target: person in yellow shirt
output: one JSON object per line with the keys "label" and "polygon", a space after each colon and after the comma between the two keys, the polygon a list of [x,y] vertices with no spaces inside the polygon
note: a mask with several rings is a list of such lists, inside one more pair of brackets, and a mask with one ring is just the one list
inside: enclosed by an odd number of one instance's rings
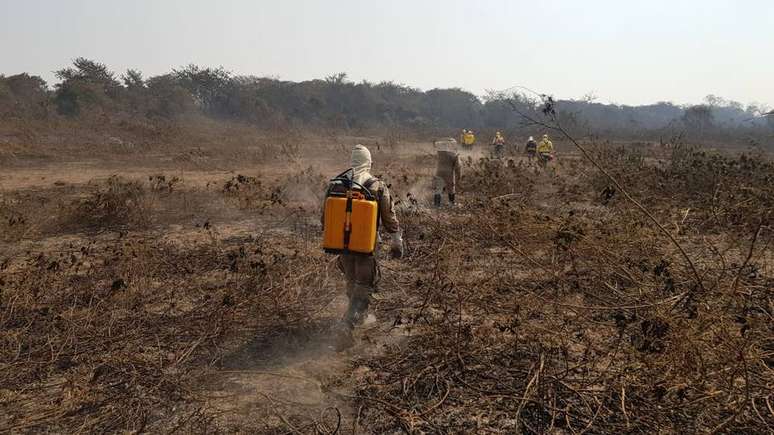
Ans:
{"label": "person in yellow shirt", "polygon": [[463,146],[468,150],[472,149],[472,148],[475,143],[475,136],[472,130],[465,130],[465,132],[463,136]]}
{"label": "person in yellow shirt", "polygon": [[549,161],[553,159],[554,149],[553,144],[547,134],[544,134],[541,141],[537,144],[538,163],[543,167],[545,167]]}

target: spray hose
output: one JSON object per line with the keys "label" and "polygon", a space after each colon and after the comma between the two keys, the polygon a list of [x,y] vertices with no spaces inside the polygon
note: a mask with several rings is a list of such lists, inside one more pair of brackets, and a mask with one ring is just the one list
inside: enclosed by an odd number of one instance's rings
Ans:
{"label": "spray hose", "polygon": [[[353,187],[355,187],[362,191],[366,198],[372,201],[376,200],[375,195],[367,188],[361,184],[353,180],[354,172],[352,168],[350,168],[330,180],[331,184],[338,182],[342,183],[348,189],[347,196],[351,196],[351,191]],[[330,186],[327,193],[330,194]]]}

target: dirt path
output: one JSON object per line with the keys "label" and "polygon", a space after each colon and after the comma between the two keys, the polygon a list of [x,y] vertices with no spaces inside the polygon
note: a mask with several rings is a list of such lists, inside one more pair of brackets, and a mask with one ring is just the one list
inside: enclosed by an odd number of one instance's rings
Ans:
{"label": "dirt path", "polygon": [[[352,381],[364,374],[364,368],[355,366],[358,359],[376,356],[387,347],[399,345],[408,335],[402,327],[394,327],[388,312],[380,311],[380,305],[400,296],[386,287],[377,297],[364,324],[355,330],[356,344],[345,351],[336,351],[333,331],[346,307],[346,297],[342,294],[324,312],[322,321],[302,327],[271,342],[245,342],[239,349],[222,360],[207,385],[207,395],[211,397],[210,406],[224,413],[223,427],[252,427],[247,421],[264,420],[265,428],[280,428],[284,430],[300,430],[304,426],[325,424],[329,427],[341,426],[343,433],[352,433],[357,417],[357,409],[352,406]],[[343,278],[336,281],[343,286]]]}

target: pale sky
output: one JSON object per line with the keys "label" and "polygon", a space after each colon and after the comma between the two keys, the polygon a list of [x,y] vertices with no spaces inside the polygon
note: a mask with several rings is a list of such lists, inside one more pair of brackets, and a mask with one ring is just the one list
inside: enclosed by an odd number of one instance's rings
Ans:
{"label": "pale sky", "polygon": [[352,80],[393,81],[427,90],[436,87],[460,87],[477,94],[521,85],[562,98],[579,98],[591,92],[602,102],[640,104],[667,101],[696,104],[710,93],[745,103],[758,102],[774,106],[774,0],[669,0],[630,1],[618,0],[555,1],[367,0],[251,0],[0,0],[0,74],[35,73],[54,84],[53,72],[81,56],[101,61],[117,72],[136,67],[149,77],[189,63],[205,66],[222,66],[231,72],[300,81],[345,71]]}

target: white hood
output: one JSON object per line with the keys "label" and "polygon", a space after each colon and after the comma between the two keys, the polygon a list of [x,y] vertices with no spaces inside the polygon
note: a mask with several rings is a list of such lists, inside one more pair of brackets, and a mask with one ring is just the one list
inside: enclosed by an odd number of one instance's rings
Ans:
{"label": "white hood", "polygon": [[351,155],[351,166],[353,170],[353,181],[362,184],[372,177],[370,173],[372,162],[371,153],[366,147],[358,143],[353,149]]}

